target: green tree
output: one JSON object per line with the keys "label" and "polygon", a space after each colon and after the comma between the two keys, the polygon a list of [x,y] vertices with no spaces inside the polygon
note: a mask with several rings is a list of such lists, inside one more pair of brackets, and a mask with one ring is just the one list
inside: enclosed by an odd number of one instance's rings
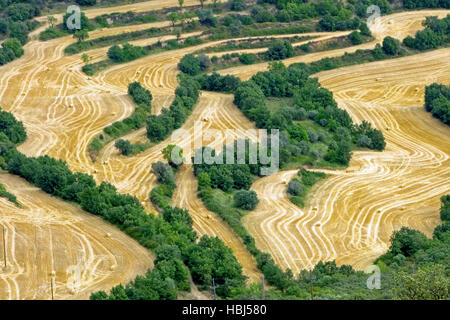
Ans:
{"label": "green tree", "polygon": [[412,256],[419,250],[425,248],[427,243],[427,239],[424,234],[419,231],[411,229],[403,226],[400,230],[394,232],[391,237],[391,245],[390,250],[394,256],[400,254],[404,255],[406,257]]}
{"label": "green tree", "polygon": [[395,299],[404,300],[448,300],[450,291],[450,279],[446,274],[446,269],[444,265],[436,264],[420,268],[416,273],[410,274],[402,271],[397,274],[394,274],[394,282],[395,284],[393,290]]}
{"label": "green tree", "polygon": [[2,47],[10,49],[14,54],[15,58],[16,56],[17,58],[22,56],[24,52],[24,50],[21,43],[18,39],[14,38],[13,38],[5,40],[2,44]]}
{"label": "green tree", "polygon": [[169,145],[163,149],[162,152],[163,156],[172,167],[178,167],[182,164],[183,160],[183,149],[178,146],[174,145]]}
{"label": "green tree", "polygon": [[83,62],[86,63],[88,63],[90,59],[89,55],[85,53],[83,53],[81,57]]}
{"label": "green tree", "polygon": [[83,29],[82,30],[76,31],[73,36],[76,40],[77,38],[79,43],[80,42],[85,40],[89,38],[89,34],[88,34],[87,30]]}
{"label": "green tree", "polygon": [[133,146],[131,144],[128,140],[118,139],[115,143],[115,147],[121,151],[121,154],[126,156],[131,154],[133,150]]}
{"label": "green tree", "polygon": [[47,16],[47,21],[52,29],[53,27],[54,29],[54,26],[57,21],[57,19],[53,16]]}
{"label": "green tree", "polygon": [[179,16],[178,13],[174,12],[170,12],[167,16],[168,19],[172,22],[172,26],[173,28],[175,27],[175,23],[179,20]]}
{"label": "green tree", "polygon": [[389,36],[384,38],[382,48],[385,53],[389,55],[397,55],[399,48],[399,41]]}
{"label": "green tree", "polygon": [[153,163],[152,162],[151,168],[152,166],[151,172],[156,175],[158,182],[169,185],[175,185],[175,176],[171,167],[167,164],[160,161],[157,162]]}
{"label": "green tree", "polygon": [[233,197],[234,202],[234,206],[242,209],[249,210],[253,210],[256,206],[259,201],[257,197],[257,195],[255,191],[240,190],[235,193]]}
{"label": "green tree", "polygon": [[362,43],[362,39],[361,34],[357,31],[353,31],[349,36],[350,40],[353,45],[357,45]]}
{"label": "green tree", "polygon": [[181,71],[190,75],[195,75],[199,74],[201,70],[200,61],[199,59],[192,54],[186,54],[180,61],[178,65],[178,67]]}

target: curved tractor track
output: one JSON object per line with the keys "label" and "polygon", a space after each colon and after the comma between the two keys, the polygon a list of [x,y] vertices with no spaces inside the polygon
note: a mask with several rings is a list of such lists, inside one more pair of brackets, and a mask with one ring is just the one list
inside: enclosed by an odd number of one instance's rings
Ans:
{"label": "curved tractor track", "polygon": [[[444,192],[445,181],[443,177],[448,150],[432,142],[448,135],[448,131],[423,113],[424,118],[414,119],[414,112],[422,114],[419,107],[391,109],[391,105],[378,107],[378,102],[389,102],[381,98],[385,90],[397,105],[402,105],[402,94],[409,92],[402,83],[401,72],[397,73],[397,87],[375,81],[387,62],[382,62],[369,73],[370,65],[358,66],[348,76],[334,82],[351,88],[343,91],[344,97],[339,96],[339,90],[323,80],[326,75],[339,75],[344,69],[322,74],[321,81],[335,92],[340,105],[348,110],[354,120],[367,119],[383,130],[384,125],[378,117],[382,116],[389,120],[390,131],[386,134],[388,149],[385,153],[356,152],[352,164],[356,171],[352,176],[344,172],[326,180],[314,189],[310,198],[320,202],[302,210],[289,203],[280,184],[283,174],[295,174],[281,172],[258,181],[253,187],[259,194],[262,203],[243,220],[255,239],[259,248],[270,253],[282,267],[297,271],[325,258],[336,258],[341,262],[361,266],[386,249],[388,235],[392,229],[402,224],[415,225],[412,221],[417,221],[418,228],[430,230],[437,222],[437,195]],[[134,157],[126,158],[120,156],[111,144],[103,149],[96,162],[92,163],[87,151],[90,142],[106,126],[131,114],[135,107],[126,93],[128,84],[136,79],[151,90],[154,97],[153,112],[158,113],[163,106],[169,106],[176,86],[177,63],[182,56],[218,42],[153,55],[108,69],[93,77],[87,77],[81,70],[81,55],[64,56],[63,49],[74,41],[70,36],[45,42],[32,41],[25,46],[25,56],[0,68],[0,104],[23,122],[30,138],[18,149],[29,156],[47,155],[66,160],[72,170],[91,173],[98,180],[111,182],[122,192],[133,194],[141,200],[148,211],[155,211],[148,200],[148,193],[156,184],[154,175],[150,173],[151,163],[162,159],[161,150],[169,144],[192,147],[194,121],[202,121],[204,128],[245,130],[255,128],[233,104],[231,95],[203,92],[198,104],[182,128],[184,133],[178,138],[167,140]],[[254,260],[234,232],[216,215],[208,211],[196,196],[196,182],[188,166],[179,173],[173,203],[188,209],[194,220],[194,227],[199,234],[217,235],[232,249],[243,266],[245,274],[253,281],[260,277]],[[421,21],[428,15],[446,15],[448,11],[419,11],[383,17],[378,25],[370,27],[377,33],[377,40],[370,44],[287,59],[286,63],[314,61],[326,56],[335,56],[364,47],[370,48],[387,34],[411,34],[421,28]],[[409,188],[397,189],[401,197],[398,201],[387,201],[387,190],[383,199],[351,187],[355,178],[364,187],[363,181],[370,181],[380,189],[391,190],[387,179],[409,178],[405,173],[424,163],[442,173],[431,180],[432,174],[416,170],[413,179],[427,181],[426,185],[419,189]],[[438,65],[437,60],[430,59],[424,70],[434,65],[435,71],[422,79],[414,74],[413,79],[423,81],[412,105],[418,106],[425,82],[431,82],[447,68]],[[245,79],[267,67],[267,63],[222,70]],[[376,89],[365,87],[368,93],[358,90],[358,94],[351,91],[363,77],[354,80],[355,71],[364,74],[367,82],[360,86],[373,84]],[[420,126],[405,126],[405,121],[413,123],[424,122],[430,129],[429,134],[416,133],[418,141],[411,137]],[[419,200],[430,205],[428,210],[411,214]],[[124,137],[139,140],[145,136],[145,128]],[[107,49],[102,48],[88,52],[96,59],[103,57]],[[224,141],[219,138],[204,142],[219,149]],[[171,2],[151,1],[152,5],[159,4],[159,8],[174,6]],[[374,214],[372,203],[381,203],[382,199],[388,203],[379,205],[380,214]],[[397,59],[389,62],[393,68],[403,66],[403,60]],[[425,60],[435,52],[405,59]],[[52,198],[39,204],[45,210],[54,202]],[[126,31],[117,28],[103,30],[108,34]],[[87,11],[88,17],[102,14],[95,9]],[[367,101],[357,99],[368,98],[376,90],[382,93]],[[102,8],[102,13],[120,11],[116,8]],[[394,214],[394,207],[405,206],[405,210]],[[135,266],[127,266],[136,273],[143,271]],[[140,246],[129,246],[129,250],[138,252]],[[270,189],[274,191],[265,199],[264,192]],[[352,240],[341,244],[344,235]],[[7,185],[11,192],[16,192],[13,186]],[[383,157],[395,160],[394,165]],[[403,125],[402,133],[395,131]],[[448,50],[440,54],[448,57]],[[428,215],[428,220],[418,215]],[[346,208],[345,215],[339,208]],[[345,194],[345,186],[351,190]],[[122,282],[123,278],[114,281]]]}

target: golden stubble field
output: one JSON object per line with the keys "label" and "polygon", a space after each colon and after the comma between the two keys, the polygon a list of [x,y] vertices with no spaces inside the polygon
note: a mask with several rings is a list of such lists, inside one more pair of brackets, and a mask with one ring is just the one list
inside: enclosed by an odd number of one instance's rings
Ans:
{"label": "golden stubble field", "polygon": [[[337,172],[314,188],[304,209],[297,208],[286,197],[284,180],[294,175],[296,171],[283,171],[259,180],[252,187],[258,194],[260,202],[256,209],[244,218],[244,224],[255,238],[258,248],[270,253],[281,267],[297,272],[322,260],[332,259],[363,269],[377,256],[386,250],[391,232],[403,225],[412,226],[429,234],[438,223],[439,196],[449,191],[450,180],[448,155],[450,130],[422,110],[424,86],[435,81],[449,83],[450,49],[442,49],[415,56],[344,68],[317,74],[322,85],[333,91],[340,107],[345,108],[356,122],[366,119],[384,132],[387,142],[386,152],[355,152],[349,170]],[[127,158],[120,156],[112,143],[103,148],[96,162],[92,162],[87,152],[90,141],[106,126],[131,114],[135,106],[126,93],[129,82],[137,80],[152,91],[154,98],[152,110],[156,113],[170,105],[176,85],[177,63],[185,54],[220,42],[160,53],[115,66],[89,78],[81,70],[81,54],[64,56],[63,49],[75,40],[71,36],[45,42],[31,41],[25,46],[25,56],[0,68],[0,105],[25,123],[29,139],[18,149],[29,156],[48,155],[67,161],[71,170],[91,173],[98,182],[107,181],[114,184],[119,191],[137,196],[149,212],[156,212],[147,198],[157,179],[150,172],[151,163],[162,159],[161,150],[170,143],[192,148],[195,122],[207,118],[204,127],[218,130],[235,129],[239,132],[255,128],[233,104],[233,96],[203,91],[198,104],[182,128],[187,133],[174,140],[168,139],[136,156]],[[16,177],[2,174],[0,180],[24,205],[24,209],[18,209],[5,200],[1,200],[0,223],[6,226],[8,255],[8,271],[0,273],[0,298],[25,299],[48,299],[50,293],[51,271],[55,270],[57,298],[87,298],[90,292],[101,289],[107,290],[117,283],[125,283],[152,266],[149,252],[111,226],[71,205],[49,196]],[[257,281],[260,275],[253,258],[231,228],[215,214],[207,210],[196,194],[196,183],[190,167],[186,165],[178,175],[173,204],[188,209],[194,221],[194,229],[201,235],[219,236],[234,252],[251,281]],[[286,64],[315,61],[327,56],[337,56],[363,48],[370,48],[388,35],[402,38],[419,30],[425,17],[431,15],[444,16],[450,12],[429,10],[395,14],[380,18],[376,25],[370,26],[376,38],[374,42],[349,48],[311,54],[287,59]],[[174,1],[150,1],[127,6],[87,10],[87,16],[94,17],[102,13],[126,11],[144,11],[176,5]],[[221,74],[232,74],[244,79],[267,68],[267,63],[221,70]],[[93,38],[148,27],[140,25],[92,32]],[[105,58],[107,47],[87,52],[95,59]],[[137,140],[145,138],[145,128],[123,137]],[[218,149],[224,142],[216,139],[212,145]],[[139,40],[139,44],[151,43],[157,39]],[[332,36],[325,33],[315,40]]]}

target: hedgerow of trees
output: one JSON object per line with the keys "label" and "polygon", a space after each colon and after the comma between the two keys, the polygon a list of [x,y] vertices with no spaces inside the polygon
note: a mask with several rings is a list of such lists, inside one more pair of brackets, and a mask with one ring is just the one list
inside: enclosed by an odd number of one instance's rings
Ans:
{"label": "hedgerow of trees", "polygon": [[198,99],[200,86],[198,82],[190,77],[182,75],[179,78],[179,85],[175,91],[175,97],[170,107],[168,108],[163,108],[160,115],[150,115],[147,119],[146,123],[147,131],[147,137],[152,141],[159,142],[166,138],[174,130],[180,128],[192,110]]}
{"label": "hedgerow of trees", "polygon": [[[48,156],[27,157],[15,149],[15,144],[25,141],[26,135],[22,125],[10,113],[2,111],[0,117],[1,122],[0,131],[0,164],[12,174],[16,174],[50,194],[78,204],[83,209],[102,218],[115,225],[147,248],[156,251],[155,268],[142,277],[138,277],[132,282],[124,287],[120,285],[112,289],[110,296],[103,291],[92,294],[92,299],[176,299],[178,290],[189,290],[188,271],[185,266],[189,266],[195,282],[203,289],[211,285],[209,281],[213,278],[220,287],[216,292],[223,297],[229,296],[236,288],[243,287],[245,278],[242,274],[242,269],[232,252],[218,239],[203,238],[196,244],[197,237],[192,227],[192,220],[186,210],[165,206],[161,217],[146,213],[136,197],[118,193],[113,185],[103,182],[98,186],[91,175],[83,173],[72,173],[64,161],[54,159]],[[208,270],[204,269],[204,259],[208,259]],[[167,175],[161,175],[162,182],[167,182]],[[221,263],[225,260],[226,264]]]}
{"label": "hedgerow of trees", "polygon": [[442,85],[434,83],[425,88],[425,107],[426,111],[431,112],[433,116],[439,119],[444,123],[450,126],[450,85]]}

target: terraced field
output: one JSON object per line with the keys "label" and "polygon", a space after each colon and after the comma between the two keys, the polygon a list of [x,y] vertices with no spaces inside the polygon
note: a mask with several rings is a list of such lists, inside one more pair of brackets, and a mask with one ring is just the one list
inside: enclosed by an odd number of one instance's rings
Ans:
{"label": "terraced field", "polygon": [[[255,238],[258,248],[271,254],[279,265],[295,272],[312,266],[319,261],[331,259],[363,269],[376,257],[387,250],[389,238],[393,230],[405,225],[430,233],[438,223],[438,197],[450,190],[449,157],[450,141],[441,138],[450,136],[450,130],[426,113],[422,108],[424,86],[435,81],[450,83],[450,49],[442,49],[418,55],[339,69],[318,74],[321,84],[334,92],[340,107],[347,110],[355,122],[367,119],[386,136],[387,148],[384,152],[355,152],[349,170],[333,172],[332,176],[315,186],[304,209],[300,209],[291,203],[285,193],[286,186],[283,181],[293,176],[296,171],[283,171],[260,179],[252,186],[261,201],[243,220],[246,227]],[[0,68],[0,105],[24,123],[29,139],[18,148],[28,156],[48,155],[66,161],[71,169],[92,174],[98,182],[107,181],[115,185],[120,192],[135,195],[149,212],[156,212],[148,198],[149,191],[156,185],[156,178],[150,171],[151,163],[162,159],[161,150],[169,144],[176,144],[188,150],[193,148],[193,141],[197,138],[193,123],[200,122],[204,127],[218,130],[235,129],[240,133],[256,127],[233,104],[233,95],[204,92],[176,139],[168,139],[134,157],[121,157],[112,142],[103,149],[94,163],[88,155],[89,142],[107,126],[132,114],[135,105],[127,95],[128,83],[139,80],[154,95],[152,113],[159,113],[162,107],[170,105],[177,82],[177,63],[184,55],[226,41],[221,40],[192,47],[155,54],[124,64],[118,64],[92,77],[86,76],[81,70],[81,54],[65,56],[62,50],[76,40],[69,36],[44,42],[33,40],[26,45],[23,57]],[[11,175],[0,175],[0,180],[25,206],[20,210],[4,200],[0,200],[0,207],[5,214],[0,219],[7,229],[8,271],[0,274],[0,298],[49,298],[50,271],[56,270],[56,298],[87,298],[90,292],[128,281],[151,266],[151,256],[148,251],[109,225],[71,205],[50,197]],[[250,281],[257,281],[260,275],[253,258],[231,228],[214,213],[208,211],[196,194],[196,183],[190,166],[184,166],[178,175],[173,204],[189,210],[197,233],[218,236],[233,250]],[[373,42],[348,48],[309,54],[284,60],[285,65],[297,62],[309,62],[375,46],[387,35],[402,38],[422,28],[421,23],[427,15],[445,16],[450,12],[429,10],[394,14],[380,18],[371,28],[375,37]],[[105,13],[133,11],[137,12],[176,6],[178,1],[161,1],[157,0],[118,7],[86,10],[88,18]],[[221,74],[233,74],[245,80],[268,67],[266,63],[220,70]],[[116,34],[147,27],[141,25],[93,31],[91,37]],[[87,52],[95,61],[105,58],[107,47]],[[128,134],[125,139],[142,139],[145,135],[145,128]],[[204,142],[218,149],[225,142],[218,138]],[[334,34],[325,33],[315,40],[342,36],[342,31]],[[158,39],[140,40],[134,44],[150,44]],[[152,26],[165,26],[168,22],[157,22]],[[195,1],[185,1],[185,6],[192,5]],[[71,270],[76,270],[77,278],[73,278]]]}

